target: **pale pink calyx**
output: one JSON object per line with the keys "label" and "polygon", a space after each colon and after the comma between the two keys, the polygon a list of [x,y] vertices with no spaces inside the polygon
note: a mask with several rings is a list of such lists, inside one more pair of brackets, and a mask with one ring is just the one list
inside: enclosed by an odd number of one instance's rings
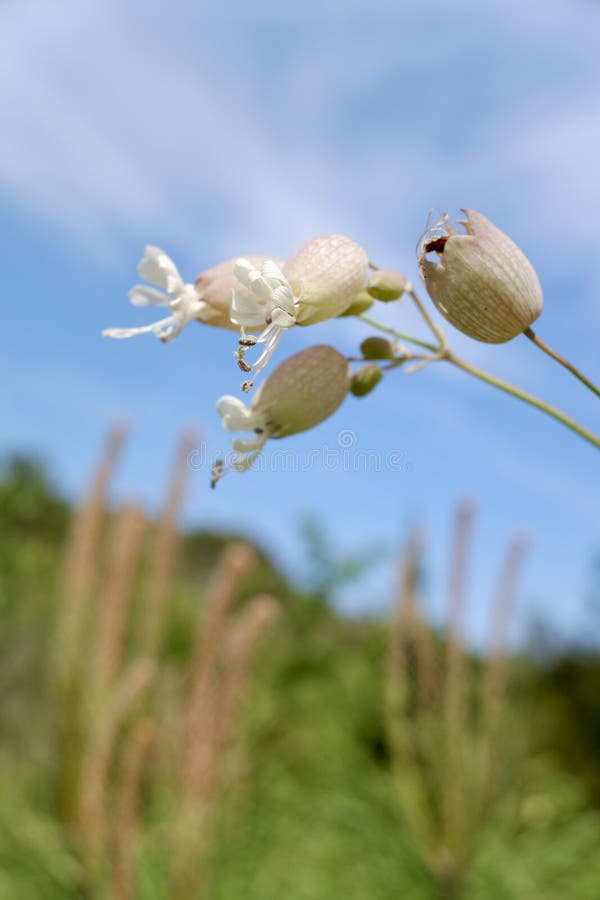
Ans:
{"label": "pale pink calyx", "polygon": [[543,303],[542,290],[535,270],[525,255],[509,237],[480,213],[466,209],[466,220],[457,223],[464,226],[466,233],[457,233],[449,224],[446,213],[429,224],[419,242],[417,253],[421,275],[427,291],[437,308],[450,323],[467,335],[483,342],[500,343],[510,340],[525,330],[541,314]]}
{"label": "pale pink calyx", "polygon": [[350,388],[350,373],[347,359],[333,348],[325,345],[317,345],[301,351],[282,362],[258,389],[249,406],[234,396],[227,395],[218,399],[217,408],[224,429],[234,432],[254,432],[252,437],[232,440],[232,447],[236,454],[229,467],[241,472],[249,469],[268,439],[278,439],[310,429],[329,417],[342,403]]}

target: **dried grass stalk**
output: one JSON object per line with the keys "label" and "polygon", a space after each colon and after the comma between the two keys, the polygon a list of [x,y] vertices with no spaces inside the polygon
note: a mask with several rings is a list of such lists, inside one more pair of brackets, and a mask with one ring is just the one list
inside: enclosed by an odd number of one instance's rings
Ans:
{"label": "dried grass stalk", "polygon": [[162,627],[164,622],[165,608],[176,555],[179,513],[185,492],[189,456],[197,437],[191,432],[187,432],[181,439],[174,458],[165,504],[158,525],[150,562],[145,600],[146,607],[141,625],[140,655],[155,659]]}
{"label": "dried grass stalk", "polygon": [[474,515],[474,507],[466,501],[457,510],[451,557],[451,568],[448,593],[448,618],[446,646],[444,710],[444,754],[445,764],[443,768],[443,819],[445,826],[445,842],[450,847],[460,845],[464,839],[464,828],[465,750],[468,740],[466,732],[466,693],[469,680],[464,645],[464,633],[468,566]]}
{"label": "dried grass stalk", "polygon": [[86,684],[84,676],[89,657],[86,636],[94,585],[98,575],[106,493],[125,438],[124,427],[114,426],[111,430],[85,499],[73,518],[65,550],[60,598],[52,651],[51,668],[57,713],[58,768],[56,801],[59,818],[75,833],[79,827],[81,770],[87,726],[83,704]]}
{"label": "dried grass stalk", "polygon": [[[508,702],[507,685],[508,672],[507,633],[513,610],[516,587],[526,550],[526,542],[520,537],[511,542],[501,573],[493,615],[489,654],[483,665],[479,682],[476,671],[470,667],[464,640],[467,574],[474,509],[465,503],[457,511],[451,558],[444,668],[438,666],[433,634],[421,614],[418,587],[418,572],[421,549],[418,535],[412,534],[403,563],[399,594],[389,632],[386,692],[387,725],[401,804],[422,856],[436,880],[440,898],[462,897],[464,880],[476,852],[478,840],[504,782],[501,755],[507,751],[500,738]],[[480,717],[468,716],[467,698],[475,697],[475,685],[479,701]]]}
{"label": "dried grass stalk", "polygon": [[501,732],[507,705],[508,669],[508,632],[515,605],[516,589],[528,549],[528,541],[522,536],[516,536],[510,544],[501,570],[492,617],[492,624],[487,658],[481,683],[482,739],[485,766],[482,805],[484,812],[490,807],[500,786],[501,778]]}
{"label": "dried grass stalk", "polygon": [[94,664],[92,676],[95,692],[100,700],[115,678],[121,666],[129,611],[128,606],[131,597],[134,577],[140,548],[145,526],[145,520],[139,508],[133,504],[127,504],[121,511],[116,522],[104,585],[100,596]]}
{"label": "dried grass stalk", "polygon": [[61,596],[55,640],[55,672],[60,684],[69,678],[77,662],[85,621],[87,603],[95,580],[105,505],[106,493],[123,445],[126,433],[123,425],[116,425],[110,430],[100,462],[93,477],[90,489],[82,505],[75,514],[67,541],[63,567]]}
{"label": "dried grass stalk", "polygon": [[112,895],[115,900],[132,900],[135,896],[135,859],[142,778],[149,749],[156,737],[156,727],[150,720],[142,720],[134,725],[125,750],[120,782],[118,787],[115,820],[114,862]]}
{"label": "dried grass stalk", "polygon": [[155,666],[151,660],[139,659],[130,666],[117,685],[114,694],[102,709],[96,711],[98,717],[95,730],[91,733],[84,760],[81,787],[81,833],[84,853],[90,869],[94,870],[100,861],[108,855],[107,838],[107,801],[110,769],[119,733],[149,687],[155,675]]}
{"label": "dried grass stalk", "polygon": [[406,815],[423,846],[430,846],[434,839],[430,813],[431,797],[429,778],[431,772],[429,722],[435,693],[436,657],[432,634],[420,613],[419,578],[423,544],[421,534],[415,531],[409,538],[401,568],[398,594],[389,634],[386,673],[386,722],[396,781]]}
{"label": "dried grass stalk", "polygon": [[[207,640],[202,658],[204,663],[211,657],[210,674],[203,666],[202,677],[203,685],[201,703],[197,694],[195,712],[200,716],[187,735],[186,753],[181,785],[182,796],[179,823],[175,833],[177,839],[173,897],[197,897],[207,890],[207,873],[203,858],[210,844],[210,830],[223,754],[231,738],[232,726],[249,681],[249,667],[261,635],[277,616],[278,606],[271,596],[256,597],[235,621],[227,634],[222,617],[230,602],[231,582],[226,589],[222,586],[205,636]],[[249,555],[243,560],[237,547],[238,567],[251,561]]]}
{"label": "dried grass stalk", "polygon": [[196,765],[195,760],[197,744],[205,723],[213,689],[214,667],[226,633],[229,614],[233,606],[240,582],[256,563],[256,555],[247,544],[235,543],[226,547],[213,574],[207,597],[206,612],[200,624],[192,668],[190,693],[185,715],[185,736],[183,769],[185,778],[192,780]]}
{"label": "dried grass stalk", "polygon": [[249,670],[258,644],[267,628],[271,627],[279,613],[279,605],[275,599],[268,595],[259,595],[250,601],[247,607],[234,624],[228,636],[224,650],[223,671],[220,688],[216,696],[215,713],[215,727],[212,731],[213,742],[212,755],[217,762],[231,738],[234,721],[249,685]]}

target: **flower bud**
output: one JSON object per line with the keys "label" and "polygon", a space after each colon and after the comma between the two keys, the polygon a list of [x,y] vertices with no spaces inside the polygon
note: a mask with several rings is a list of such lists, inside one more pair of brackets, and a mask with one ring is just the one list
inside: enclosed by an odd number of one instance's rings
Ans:
{"label": "flower bud", "polygon": [[297,324],[304,325],[314,324],[339,315],[353,303],[366,284],[368,269],[368,256],[359,244],[344,235],[333,234],[311,240],[293,255],[282,270],[299,298]]}
{"label": "flower bud", "polygon": [[387,302],[393,301],[399,299],[406,290],[410,288],[410,283],[407,278],[394,270],[386,269],[376,269],[370,273],[366,290],[371,297],[380,301]]}
{"label": "flower bud", "polygon": [[370,309],[374,302],[374,298],[369,295],[365,289],[362,289],[355,299],[345,311],[341,313],[339,317],[358,316]]}
{"label": "flower bud", "polygon": [[395,352],[395,347],[392,341],[385,338],[377,336],[365,338],[360,345],[360,350],[364,358],[370,360],[382,360],[393,359]]}
{"label": "flower bud", "polygon": [[[540,315],[543,303],[542,290],[536,273],[529,261],[511,239],[480,213],[470,210],[463,210],[467,220],[458,223],[465,226],[466,234],[458,234],[449,226],[447,215],[424,233],[419,245],[418,260],[422,278],[430,297],[443,316],[458,329],[474,339],[489,343],[500,343],[510,340],[526,329]],[[439,259],[435,262],[427,259],[427,253],[436,252]]]}
{"label": "flower bud", "polygon": [[[230,320],[230,313],[233,289],[251,300],[251,293],[240,284],[234,272],[236,258],[230,259],[202,272],[195,281],[195,286],[200,300],[204,301],[205,306],[202,315],[202,322],[213,326],[225,328],[237,331],[239,327]],[[249,261],[258,268],[270,257],[262,256],[249,256]],[[274,260],[277,265],[282,266],[284,261]]]}
{"label": "flower bud", "polygon": [[352,377],[350,385],[350,390],[353,395],[359,397],[365,396],[373,390],[382,378],[382,372],[379,366],[375,363],[369,363],[358,370]]}

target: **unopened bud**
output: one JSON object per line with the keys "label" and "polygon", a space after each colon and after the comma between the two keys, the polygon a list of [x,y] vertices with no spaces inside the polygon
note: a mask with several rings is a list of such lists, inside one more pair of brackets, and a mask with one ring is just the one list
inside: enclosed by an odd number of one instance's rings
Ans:
{"label": "unopened bud", "polygon": [[387,302],[396,300],[400,298],[404,292],[410,288],[410,283],[407,278],[394,270],[386,269],[375,269],[370,275],[366,290],[371,297],[380,301]]}
{"label": "unopened bud", "polygon": [[[465,209],[466,220],[458,223],[465,226],[466,234],[456,234],[449,224],[447,215],[426,231],[420,242],[418,257],[421,275],[429,295],[440,312],[455,327],[472,338],[489,343],[500,343],[510,340],[525,330],[541,314],[543,303],[542,291],[537,275],[530,262],[512,240],[480,213]],[[437,252],[438,261],[427,260],[427,253]]]}
{"label": "unopened bud", "polygon": [[340,314],[340,317],[353,316],[357,316],[367,311],[374,304],[374,298],[369,295],[364,288],[357,296],[350,306],[345,311]]}
{"label": "unopened bud", "polygon": [[358,370],[352,377],[350,385],[350,391],[354,396],[361,397],[370,393],[376,386],[382,378],[382,372],[379,366],[375,363],[369,363]]}
{"label": "unopened bud", "polygon": [[365,338],[360,345],[361,352],[364,358],[370,360],[383,360],[392,359],[395,354],[395,346],[389,339],[376,336]]}

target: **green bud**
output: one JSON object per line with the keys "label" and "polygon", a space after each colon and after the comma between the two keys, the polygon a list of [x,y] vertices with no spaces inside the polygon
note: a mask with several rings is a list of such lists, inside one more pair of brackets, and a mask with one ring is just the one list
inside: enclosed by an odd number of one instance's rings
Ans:
{"label": "green bud", "polygon": [[375,299],[385,302],[389,302],[399,299],[402,295],[410,286],[408,280],[397,272],[393,270],[385,269],[378,269],[371,272],[366,290],[369,295]]}
{"label": "green bud", "polygon": [[351,377],[350,390],[353,395],[359,397],[365,396],[372,391],[382,378],[382,372],[379,366],[375,363],[369,363],[361,368]]}
{"label": "green bud", "polygon": [[366,290],[362,290],[351,304],[339,317],[356,316],[365,312],[372,306],[374,301],[372,297],[368,294]]}
{"label": "green bud", "polygon": [[389,340],[385,338],[377,336],[365,338],[360,345],[360,350],[364,358],[370,360],[384,360],[393,359],[395,352],[395,348],[393,343]]}

